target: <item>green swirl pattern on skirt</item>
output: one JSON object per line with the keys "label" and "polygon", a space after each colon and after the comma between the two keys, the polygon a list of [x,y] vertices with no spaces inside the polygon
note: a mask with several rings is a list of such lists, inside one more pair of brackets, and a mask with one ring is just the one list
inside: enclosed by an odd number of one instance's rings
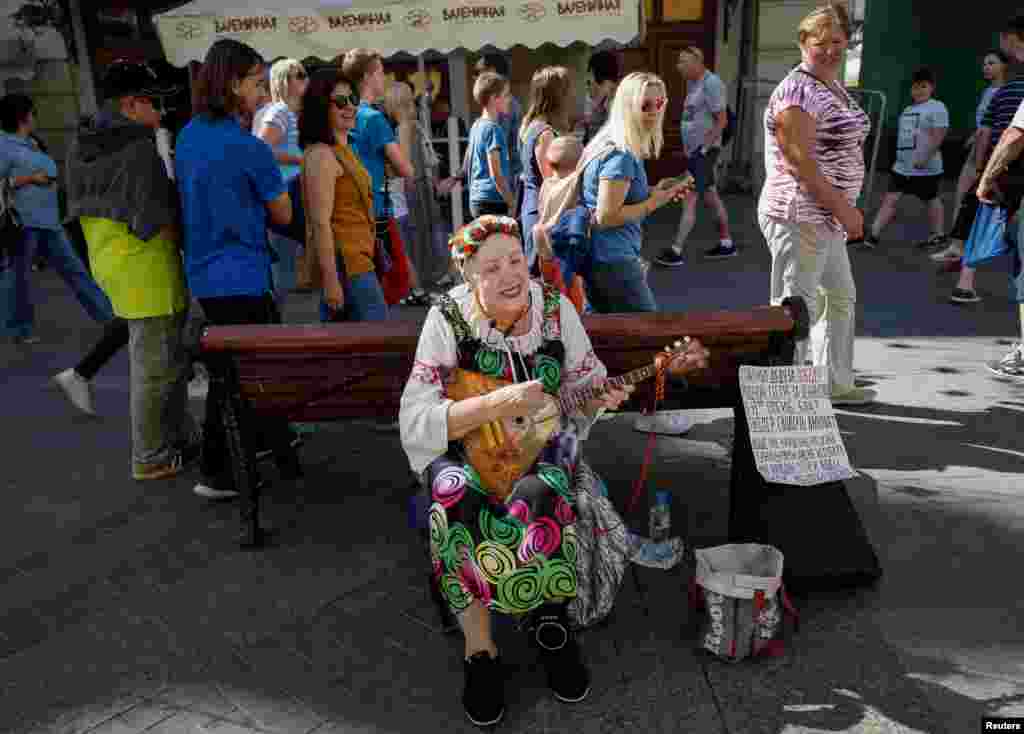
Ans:
{"label": "green swirl pattern on skirt", "polygon": [[443,551],[447,544],[449,531],[448,529],[447,515],[442,504],[436,502],[431,505],[429,513],[430,547],[432,559],[441,559]]}
{"label": "green swirl pattern on skirt", "polygon": [[440,585],[441,591],[454,611],[459,612],[464,610],[471,604],[473,600],[471,596],[462,585],[457,575],[453,573],[445,573],[440,580]]}
{"label": "green swirl pattern on skirt", "polygon": [[576,596],[577,582],[575,564],[562,559],[553,559],[545,563],[542,570],[543,590],[545,598],[571,598]]}
{"label": "green swirl pattern on skirt", "polygon": [[457,570],[462,563],[464,552],[468,550],[472,556],[474,542],[468,529],[460,523],[453,523],[449,529],[447,542],[441,550],[441,555],[444,562],[446,571],[453,572]]}
{"label": "green swirl pattern on skirt", "polygon": [[502,352],[485,347],[480,347],[477,352],[475,361],[478,368],[482,374],[491,377],[503,377],[505,370],[505,356]]}
{"label": "green swirl pattern on skirt", "polygon": [[518,548],[524,537],[525,529],[521,521],[510,514],[500,518],[492,512],[488,505],[484,504],[480,509],[478,520],[480,530],[484,538],[488,540],[510,548]]}
{"label": "green swirl pattern on skirt", "polygon": [[534,565],[530,565],[519,569],[501,579],[497,585],[497,594],[496,601],[503,612],[514,614],[523,614],[540,605],[543,601],[544,579],[542,569]]}
{"label": "green swirl pattern on skirt", "polygon": [[557,360],[547,355],[540,354],[536,356],[533,368],[533,378],[541,381],[546,392],[555,393],[558,391],[561,384],[561,366]]}

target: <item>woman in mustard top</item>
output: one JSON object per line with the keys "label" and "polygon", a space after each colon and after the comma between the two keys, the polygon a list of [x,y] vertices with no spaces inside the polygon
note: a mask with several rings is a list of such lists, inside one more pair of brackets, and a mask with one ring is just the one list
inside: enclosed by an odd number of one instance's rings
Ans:
{"label": "woman in mustard top", "polygon": [[348,143],[349,133],[353,127],[359,99],[351,84],[336,67],[317,71],[312,77],[305,94],[299,128],[300,146],[305,150],[303,163],[304,193],[308,223],[307,242],[316,256],[320,267],[322,288],[321,321],[367,321],[388,319],[388,308],[374,267],[375,233],[372,186],[370,176]]}

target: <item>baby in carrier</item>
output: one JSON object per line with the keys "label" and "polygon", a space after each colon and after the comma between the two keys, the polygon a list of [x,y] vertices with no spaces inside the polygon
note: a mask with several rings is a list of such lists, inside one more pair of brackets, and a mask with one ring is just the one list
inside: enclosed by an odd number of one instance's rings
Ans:
{"label": "baby in carrier", "polygon": [[[550,241],[542,225],[538,223],[534,228],[534,240],[538,249],[538,259],[543,280],[556,286],[574,305],[581,315],[585,309],[586,300],[583,278],[577,274],[573,276],[570,283],[566,284],[563,274],[562,265],[552,249]],[[573,174],[583,152],[583,147],[577,138],[573,136],[556,137],[547,148],[546,155],[548,162],[553,167],[553,175],[545,180],[540,190],[538,200],[539,222],[544,222],[548,217],[549,202],[548,201],[552,183],[566,179]]]}

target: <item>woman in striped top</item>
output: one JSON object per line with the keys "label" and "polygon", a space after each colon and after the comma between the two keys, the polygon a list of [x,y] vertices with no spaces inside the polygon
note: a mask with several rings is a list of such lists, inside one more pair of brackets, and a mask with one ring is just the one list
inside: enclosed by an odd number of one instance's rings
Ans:
{"label": "woman in striped top", "polygon": [[758,206],[759,222],[772,255],[771,298],[774,305],[795,294],[806,301],[812,325],[817,322],[822,306],[818,300],[819,289],[824,290],[824,333],[815,328],[813,346],[806,341],[799,343],[795,362],[803,363],[811,345],[815,364],[829,365],[833,404],[864,404],[874,399],[875,392],[856,387],[852,376],[856,289],[846,248],[847,238],[860,238],[863,232],[863,215],[855,206],[865,175],[863,148],[870,126],[868,117],[836,80],[849,36],[849,19],[843,7],[830,5],[813,10],[797,27],[803,61],[773,90],[765,114],[766,180]]}
{"label": "woman in striped top", "polygon": [[[269,84],[272,102],[256,110],[251,131],[271,147],[286,184],[290,182],[300,174],[303,156],[299,143],[298,116],[301,112],[302,100],[308,84],[307,73],[301,63],[294,59],[280,59],[271,66]],[[296,257],[302,244],[273,232],[268,232],[269,244],[276,259],[272,262],[273,286],[278,309],[283,313],[284,302],[289,292],[296,284]]]}

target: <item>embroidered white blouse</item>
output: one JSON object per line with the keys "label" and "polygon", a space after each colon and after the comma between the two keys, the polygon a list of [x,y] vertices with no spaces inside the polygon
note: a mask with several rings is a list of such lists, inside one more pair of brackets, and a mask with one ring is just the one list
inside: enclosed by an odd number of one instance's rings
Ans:
{"label": "embroidered white blouse", "polygon": [[[418,343],[414,365],[402,394],[399,417],[402,444],[413,471],[419,474],[432,462],[448,450],[447,416],[452,400],[446,397],[444,386],[445,371],[458,367],[457,337],[439,307],[434,306],[429,311]],[[561,388],[563,392],[581,388],[606,378],[606,368],[596,355],[575,307],[563,295],[560,300],[560,317],[556,325],[553,319],[545,322],[543,311],[543,290],[539,283],[531,282],[532,305],[529,330],[525,335],[504,337],[485,320],[473,316],[473,295],[467,285],[460,285],[449,292],[475,336],[483,342],[527,356],[537,351],[546,339],[560,337],[565,350]],[[586,438],[595,419],[578,413],[563,420],[563,430],[572,432],[581,440]],[[519,375],[518,381],[525,381],[525,376]]]}

